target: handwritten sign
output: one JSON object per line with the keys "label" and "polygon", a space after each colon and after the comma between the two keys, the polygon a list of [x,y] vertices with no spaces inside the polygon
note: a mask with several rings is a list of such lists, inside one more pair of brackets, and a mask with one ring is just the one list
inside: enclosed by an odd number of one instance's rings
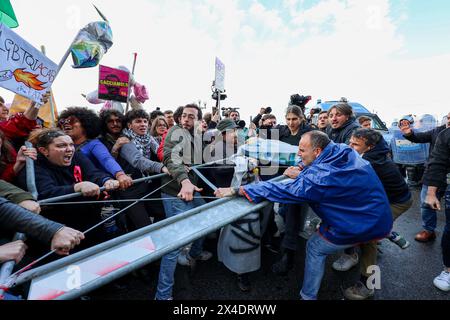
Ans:
{"label": "handwritten sign", "polygon": [[0,86],[30,99],[39,103],[42,96],[52,84],[57,73],[57,65],[6,26],[0,23]]}
{"label": "handwritten sign", "polygon": [[225,78],[225,66],[220,59],[216,57],[215,64],[215,88],[220,91],[223,92],[225,91],[225,82],[224,84]]}
{"label": "handwritten sign", "polygon": [[129,86],[129,72],[100,65],[99,70],[99,88],[98,95],[99,99],[109,100],[123,102],[127,102]]}

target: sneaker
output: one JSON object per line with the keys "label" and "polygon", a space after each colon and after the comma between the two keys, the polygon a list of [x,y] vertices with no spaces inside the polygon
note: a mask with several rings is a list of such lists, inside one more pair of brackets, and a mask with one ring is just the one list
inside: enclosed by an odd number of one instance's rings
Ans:
{"label": "sneaker", "polygon": [[337,271],[347,271],[358,264],[359,260],[359,256],[357,253],[350,255],[344,253],[340,256],[338,260],[337,260],[332,264],[332,268]]}
{"label": "sneaker", "polygon": [[166,299],[157,299],[155,296],[154,300],[157,301],[161,301],[165,300],[168,301],[172,301],[173,299],[173,297],[170,297]]}
{"label": "sneaker", "polygon": [[193,258],[189,253],[190,252],[182,251],[178,257],[178,264],[185,266],[194,266],[196,260],[205,261],[209,260],[212,256],[212,253],[207,251],[202,251],[200,255],[197,257]]}
{"label": "sneaker", "polygon": [[246,274],[238,274],[237,278],[237,282],[239,289],[243,292],[248,292],[251,290],[251,286],[248,275]]}
{"label": "sneaker", "polygon": [[438,288],[443,291],[450,291],[450,272],[443,270],[441,274],[434,279],[433,284]]}
{"label": "sneaker", "polygon": [[187,251],[183,250],[179,255],[177,260],[179,265],[186,266],[192,266],[195,262],[196,261],[192,259]]}
{"label": "sneaker", "polygon": [[415,237],[415,240],[419,242],[428,242],[432,241],[436,239],[436,235],[435,232],[431,232],[426,230],[422,230],[422,231],[418,233]]}
{"label": "sneaker", "polygon": [[360,281],[359,281],[353,286],[348,288],[344,291],[344,295],[346,299],[351,300],[364,300],[374,296],[374,291],[373,289],[369,289]]}
{"label": "sneaker", "polygon": [[408,247],[409,247],[410,243],[399,234],[396,232],[392,232],[390,236],[388,238],[390,241],[398,245],[400,248],[405,249]]}
{"label": "sneaker", "polygon": [[202,251],[200,255],[199,256],[195,258],[195,260],[206,261],[210,259],[211,257],[212,259],[213,254],[211,252],[207,251]]}

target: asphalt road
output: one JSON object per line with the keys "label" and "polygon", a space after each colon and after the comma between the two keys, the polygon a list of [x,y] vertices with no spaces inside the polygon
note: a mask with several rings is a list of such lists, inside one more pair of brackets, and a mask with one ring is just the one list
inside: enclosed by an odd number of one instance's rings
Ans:
{"label": "asphalt road", "polygon": [[[388,240],[383,240],[379,247],[381,251],[378,263],[381,270],[381,289],[376,291],[374,299],[379,300],[450,300],[450,293],[444,293],[434,287],[432,281],[442,270],[442,263],[440,247],[440,240],[445,220],[443,212],[438,215],[438,237],[436,241],[425,244],[414,241],[414,237],[421,227],[420,209],[417,191],[413,191],[414,199],[413,207],[401,216],[394,225],[394,229],[402,234],[412,244],[406,249],[402,249]],[[237,287],[235,275],[231,272],[221,263],[217,261],[216,248],[216,239],[207,239],[204,247],[215,254],[211,260],[204,262],[199,262],[194,272],[187,267],[177,265],[176,280],[174,291],[174,300],[181,300],[267,300],[297,300],[303,278],[305,239],[299,237],[299,248],[297,254],[295,268],[285,277],[276,276],[270,270],[271,265],[279,259],[279,255],[262,248],[262,266],[260,270],[250,275],[252,287],[250,292],[243,293]],[[159,262],[146,266],[146,275],[128,275],[117,282],[125,287],[120,289],[115,285],[110,285],[90,293],[90,300],[150,300],[154,298],[159,268]],[[355,267],[347,272],[342,273],[332,270],[331,263],[338,257],[330,256],[327,261],[326,271],[319,294],[319,299],[326,300],[339,300],[343,299],[342,289],[350,285],[359,278],[359,268]]]}

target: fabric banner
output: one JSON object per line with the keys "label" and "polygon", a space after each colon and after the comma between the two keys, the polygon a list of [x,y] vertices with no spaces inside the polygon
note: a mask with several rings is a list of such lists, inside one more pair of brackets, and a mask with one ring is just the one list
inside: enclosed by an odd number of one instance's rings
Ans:
{"label": "fabric banner", "polygon": [[[9,114],[11,115],[19,112],[23,112],[31,105],[32,101],[20,95],[16,94],[12,103],[9,110]],[[39,110],[38,117],[42,119],[45,127],[53,127],[53,120],[51,112],[51,105],[49,100],[45,105],[41,106]],[[56,105],[53,94],[52,93],[51,98],[53,102],[54,110],[54,119],[58,119],[58,115]]]}
{"label": "fabric banner", "polygon": [[1,63],[0,70],[0,86],[13,92],[21,95],[39,103],[42,96],[52,84],[57,73],[57,65],[35,48],[15,33],[4,24],[0,24],[0,59]]}
{"label": "fabric banner", "polygon": [[124,71],[119,69],[112,68],[100,65],[99,70],[99,85],[98,98],[100,99],[116,101],[123,102],[127,102],[129,87],[129,72]]}

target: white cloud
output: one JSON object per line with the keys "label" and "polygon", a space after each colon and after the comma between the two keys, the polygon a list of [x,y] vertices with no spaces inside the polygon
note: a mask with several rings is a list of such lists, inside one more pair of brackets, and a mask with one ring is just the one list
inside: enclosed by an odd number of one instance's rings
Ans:
{"label": "white cloud", "polygon": [[[101,63],[110,66],[126,65],[131,68],[133,52],[138,52],[136,80],[147,85],[150,91],[150,100],[145,107],[151,111],[156,106],[175,109],[179,105],[200,99],[207,100],[210,106],[215,102],[210,99],[210,86],[214,76],[214,59],[217,55],[226,65],[226,87],[229,98],[224,102],[224,106],[240,106],[244,120],[257,113],[261,106],[273,106],[280,121],[290,95],[298,92],[312,95],[314,99],[334,99],[345,96],[377,110],[386,121],[407,112],[423,113],[431,104],[439,115],[446,113],[446,76],[450,70],[450,54],[413,60],[404,58],[405,43],[397,28],[397,21],[391,21],[389,0],[325,0],[304,11],[303,1],[285,0],[280,10],[287,10],[292,19],[285,21],[286,12],[267,8],[256,1],[252,2],[249,10],[244,11],[237,0],[228,1],[202,0],[185,1],[179,0],[133,0],[129,6],[118,0],[97,0],[96,4],[111,21],[115,42]],[[48,54],[56,63],[64,53],[78,29],[98,18],[90,0],[68,1],[40,1],[38,6],[30,7],[29,1],[15,0],[14,7],[21,24],[16,31],[34,45],[46,44]],[[80,94],[96,90],[98,69],[73,70],[70,59],[53,85],[59,110],[72,105],[87,105]]]}

